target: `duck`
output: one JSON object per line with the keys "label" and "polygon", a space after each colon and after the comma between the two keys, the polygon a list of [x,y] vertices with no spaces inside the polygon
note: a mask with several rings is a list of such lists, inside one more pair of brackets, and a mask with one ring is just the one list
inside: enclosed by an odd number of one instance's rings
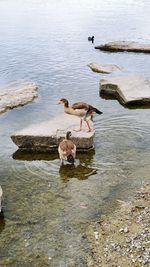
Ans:
{"label": "duck", "polygon": [[63,165],[65,160],[66,161],[69,163],[74,164],[76,155],[76,146],[71,139],[70,139],[72,135],[71,132],[72,131],[67,131],[65,139],[60,142],[58,148],[59,156],[61,161],[61,165]]}
{"label": "duck", "polygon": [[90,37],[88,37],[88,41],[92,41],[93,44],[94,42],[94,36]]}
{"label": "duck", "polygon": [[88,119],[93,121],[93,116],[96,114],[100,114],[104,113],[99,110],[91,105],[84,102],[80,102],[74,103],[74,104],[70,106],[68,100],[64,98],[61,98],[58,103],[59,104],[63,104],[64,106],[64,112],[71,115],[78,116],[80,119],[80,128],[77,130],[74,131],[81,131],[82,129],[83,119],[86,123],[88,128],[88,132],[90,132],[92,131],[92,127],[91,129]]}

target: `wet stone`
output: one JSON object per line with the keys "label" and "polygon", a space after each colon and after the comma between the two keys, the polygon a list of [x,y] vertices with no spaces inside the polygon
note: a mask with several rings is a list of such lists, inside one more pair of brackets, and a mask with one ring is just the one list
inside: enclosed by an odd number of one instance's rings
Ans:
{"label": "wet stone", "polygon": [[114,64],[101,64],[95,63],[91,63],[87,65],[93,72],[108,74],[109,74],[117,70],[120,70],[120,67]]}
{"label": "wet stone", "polygon": [[[76,145],[78,150],[84,151],[93,147],[93,143],[94,135],[95,131],[87,132],[86,123],[83,127],[83,130],[79,132],[73,130],[79,128],[80,119],[77,117],[65,114],[51,120],[32,125],[28,127],[13,134],[12,134],[11,138],[14,143],[19,147],[19,149],[25,150],[40,151],[51,151],[56,150],[60,142],[65,136],[67,131],[71,131],[72,135],[72,140]],[[91,127],[93,127],[92,124]]]}
{"label": "wet stone", "polygon": [[19,106],[23,106],[28,103],[33,101],[34,98],[37,97],[37,86],[34,82],[22,81],[19,81],[8,84],[7,86],[0,88],[0,113],[6,112],[7,110],[12,109]]}
{"label": "wet stone", "polygon": [[125,52],[123,51],[132,52],[137,52],[150,53],[150,44],[144,44],[132,41],[118,41],[114,42],[110,42],[102,45],[95,46],[95,49],[99,49],[103,51],[118,52],[122,52],[120,51]]}
{"label": "wet stone", "polygon": [[114,97],[118,99],[120,103],[124,104],[125,105],[133,105],[135,104],[141,106],[145,105],[150,105],[150,81],[146,80],[142,75],[128,75],[130,76],[117,77],[113,78],[101,79],[100,82],[100,94],[103,95],[109,95]]}

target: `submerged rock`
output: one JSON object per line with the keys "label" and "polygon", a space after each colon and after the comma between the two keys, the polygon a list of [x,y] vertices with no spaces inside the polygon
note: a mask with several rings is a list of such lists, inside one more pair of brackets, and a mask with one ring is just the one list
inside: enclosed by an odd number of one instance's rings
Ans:
{"label": "submerged rock", "polygon": [[114,64],[103,64],[91,63],[86,66],[90,67],[90,69],[94,72],[109,74],[113,72],[113,71],[120,70],[119,66],[118,66]]}
{"label": "submerged rock", "polygon": [[15,133],[11,136],[11,138],[16,145],[21,149],[25,150],[44,151],[48,151],[57,149],[58,145],[62,139],[63,138],[65,137],[67,131],[71,131],[72,133],[72,139],[75,144],[76,144],[77,148],[78,149],[85,150],[93,147],[93,143],[94,131],[90,132],[86,132],[87,130],[86,128],[79,132],[73,131],[73,129],[78,128],[79,128],[79,122],[80,122],[79,118],[69,115],[65,114],[51,120],[32,125],[27,128]]}
{"label": "submerged rock", "polygon": [[125,105],[130,105],[134,104],[141,105],[149,105],[150,103],[150,82],[140,75],[129,75],[131,76],[118,77],[114,78],[102,79],[100,81],[100,94],[103,95],[108,95],[115,96],[119,101]]}
{"label": "submerged rock", "polygon": [[1,186],[0,187],[0,213],[2,210],[2,200],[3,192]]}
{"label": "submerged rock", "polygon": [[136,42],[130,41],[118,41],[114,42],[110,42],[106,44],[102,45],[95,46],[95,49],[99,49],[104,51],[108,51],[112,52],[110,51],[117,52],[123,51],[132,52],[137,52],[150,53],[150,44],[144,44]]}
{"label": "submerged rock", "polygon": [[5,87],[1,88],[0,89],[0,113],[6,112],[7,110],[20,106],[22,106],[32,101],[33,101],[34,98],[37,97],[37,85],[33,82],[27,82],[23,81],[25,82],[14,82]]}

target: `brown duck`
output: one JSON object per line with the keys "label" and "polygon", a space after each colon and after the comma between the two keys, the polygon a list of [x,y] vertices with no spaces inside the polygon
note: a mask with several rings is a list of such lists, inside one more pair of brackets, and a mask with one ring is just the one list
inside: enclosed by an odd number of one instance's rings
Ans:
{"label": "brown duck", "polygon": [[96,108],[91,105],[88,104],[84,102],[80,102],[74,103],[74,104],[70,106],[68,100],[64,98],[61,98],[58,103],[58,104],[62,104],[64,105],[64,109],[65,113],[72,115],[74,115],[80,117],[80,126],[79,130],[75,130],[77,131],[81,131],[82,130],[82,126],[83,120],[86,122],[88,129],[89,132],[92,131],[92,130],[89,123],[88,118],[92,120],[93,120],[93,116],[96,114],[102,114],[102,112]]}
{"label": "brown duck", "polygon": [[58,149],[59,155],[61,162],[62,165],[64,162],[64,160],[72,164],[74,164],[76,153],[76,146],[73,142],[71,139],[70,141],[71,133],[69,130],[66,134],[66,136],[64,140],[60,142]]}

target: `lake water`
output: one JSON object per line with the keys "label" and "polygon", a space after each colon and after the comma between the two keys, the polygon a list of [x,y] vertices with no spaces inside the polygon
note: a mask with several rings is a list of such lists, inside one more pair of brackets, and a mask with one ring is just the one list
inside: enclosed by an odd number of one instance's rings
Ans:
{"label": "lake water", "polygon": [[[50,266],[55,267],[86,266],[86,252],[89,246],[83,236],[87,225],[96,220],[104,213],[113,212],[117,205],[117,199],[128,200],[141,185],[149,180],[150,166],[150,122],[150,109],[126,109],[115,100],[105,100],[99,97],[99,82],[101,78],[128,74],[139,73],[150,80],[150,59],[148,54],[126,53],[106,53],[94,49],[94,45],[117,40],[134,40],[139,42],[150,43],[150,3],[145,0],[107,0],[103,1],[97,0],[24,0],[0,0],[0,86],[19,80],[29,80],[37,82],[39,95],[38,99],[32,103],[20,108],[14,109],[0,116],[0,183],[4,192],[4,215],[0,220],[0,266],[19,267],[36,267]],[[103,111],[103,115],[95,118],[96,131],[95,142],[95,150],[85,154],[78,154],[76,167],[60,167],[60,162],[57,154],[36,154],[16,152],[17,148],[10,139],[10,135],[17,130],[24,128],[32,123],[38,123],[63,113],[63,107],[55,105],[60,97],[68,98],[71,103],[81,100],[90,103]],[[122,67],[122,71],[107,76],[94,73],[86,66],[90,62],[105,63],[113,63]],[[95,44],[88,42],[87,37],[95,35]]]}

